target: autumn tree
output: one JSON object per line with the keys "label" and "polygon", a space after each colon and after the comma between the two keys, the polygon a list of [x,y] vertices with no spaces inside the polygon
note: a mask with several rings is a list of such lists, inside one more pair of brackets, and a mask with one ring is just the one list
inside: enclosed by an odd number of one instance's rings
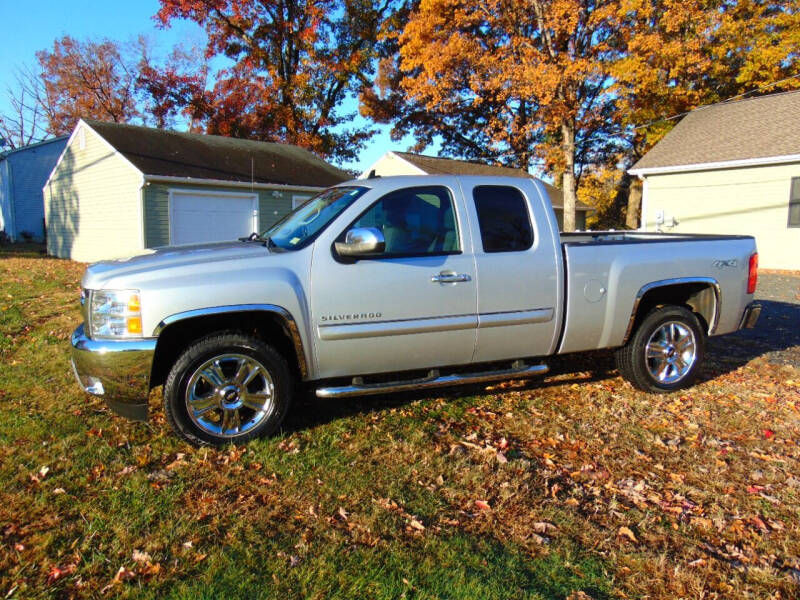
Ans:
{"label": "autumn tree", "polygon": [[209,69],[203,52],[196,48],[185,48],[181,45],[174,47],[165,60],[156,60],[149,45],[145,43],[140,43],[135,86],[138,93],[141,106],[140,112],[145,123],[154,125],[159,128],[170,128],[175,126],[180,118],[187,118],[189,132],[201,129],[199,124],[207,110],[208,102],[206,87]]}
{"label": "autumn tree", "polygon": [[[537,163],[559,178],[564,194],[564,229],[570,231],[575,227],[576,185],[584,167],[615,148],[622,142],[614,132],[613,99],[607,91],[612,82],[609,68],[618,58],[618,3],[583,0],[484,0],[476,3],[463,0],[423,0],[411,10],[408,22],[396,31],[397,57],[383,60],[383,91],[364,94],[365,111],[377,118],[392,120],[428,143],[433,132],[441,137],[445,153],[495,160],[508,165],[527,168]],[[385,34],[390,40],[393,32],[390,26]]]}
{"label": "autumn tree", "polygon": [[69,133],[79,118],[89,118],[117,122],[128,122],[138,115],[136,103],[136,84],[137,74],[135,62],[127,59],[119,44],[111,40],[93,41],[79,41],[69,35],[54,41],[52,49],[37,52],[44,90],[43,105],[48,121],[48,130],[53,135],[63,135]]}
{"label": "autumn tree", "polygon": [[390,1],[346,0],[162,0],[158,18],[166,26],[175,18],[187,18],[204,27],[208,36],[207,57],[225,56],[232,64],[215,75],[216,83],[207,96],[204,118],[208,132],[264,140],[289,142],[340,160],[353,158],[373,132],[367,128],[353,126],[355,112],[346,110],[347,100],[357,94],[360,87],[371,82],[375,53],[374,48],[378,29]]}

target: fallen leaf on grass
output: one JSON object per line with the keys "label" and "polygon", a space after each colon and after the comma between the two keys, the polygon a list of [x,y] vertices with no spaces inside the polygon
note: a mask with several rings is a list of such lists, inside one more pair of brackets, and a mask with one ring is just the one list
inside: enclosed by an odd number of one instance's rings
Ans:
{"label": "fallen leaf on grass", "polygon": [[119,583],[130,580],[136,577],[136,573],[122,565],[117,572],[115,576],[113,582]]}
{"label": "fallen leaf on grass", "polygon": [[692,561],[688,563],[689,568],[690,567],[698,567],[702,566],[706,564],[705,560],[701,558],[697,559]]}
{"label": "fallen leaf on grass", "polygon": [[425,526],[418,520],[414,518],[412,518],[409,523],[409,526],[414,529],[418,531],[423,531],[425,530]]}
{"label": "fallen leaf on grass", "polygon": [[544,533],[548,533],[557,530],[556,526],[551,523],[547,522],[537,522],[533,524],[534,533],[535,532],[540,534]]}
{"label": "fallen leaf on grass", "polygon": [[61,579],[73,573],[77,570],[77,566],[74,564],[70,564],[63,567],[55,565],[50,569],[48,573],[47,580],[48,585],[52,584]]}
{"label": "fallen leaf on grass", "polygon": [[634,543],[637,543],[638,541],[631,529],[625,526],[623,526],[618,529],[617,536],[619,539],[620,537],[625,538]]}
{"label": "fallen leaf on grass", "polygon": [[146,552],[135,549],[132,554],[132,558],[135,562],[140,563],[147,563],[152,561],[152,557]]}
{"label": "fallen leaf on grass", "polygon": [[487,511],[491,510],[491,507],[489,503],[483,500],[476,500],[475,499],[474,504],[476,508],[483,511]]}

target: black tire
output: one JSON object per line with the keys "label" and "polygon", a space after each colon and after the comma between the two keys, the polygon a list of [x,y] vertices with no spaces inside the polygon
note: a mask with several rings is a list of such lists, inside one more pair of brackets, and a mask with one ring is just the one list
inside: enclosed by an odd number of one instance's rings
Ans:
{"label": "black tire", "polygon": [[[653,309],[643,319],[626,345],[618,349],[615,354],[616,363],[620,374],[636,388],[644,391],[656,393],[666,393],[691,386],[696,379],[704,356],[705,342],[705,333],[696,315],[686,308],[681,306],[668,305]],[[693,354],[688,351],[685,340],[689,339],[689,330],[693,338]],[[678,343],[669,343],[670,330],[680,333],[672,336]],[[650,352],[651,358],[648,358],[648,345],[651,345]],[[670,324],[679,325],[673,328]]]}
{"label": "black tire", "polygon": [[[285,359],[274,349],[259,339],[241,332],[228,331],[212,334],[194,343],[180,355],[170,371],[164,386],[164,406],[167,420],[178,436],[194,446],[220,446],[233,443],[244,443],[254,438],[269,435],[277,430],[288,412],[293,392],[293,379]],[[201,412],[192,410],[190,415],[189,397],[195,398],[194,402],[202,403]],[[246,404],[260,402],[262,396],[266,398],[260,412]],[[247,383],[236,378],[237,373],[245,381],[252,373],[252,381]],[[193,391],[187,396],[187,389],[191,383]],[[205,377],[205,372],[215,377]],[[197,396],[198,388],[203,394]],[[212,431],[216,426],[220,432]]]}

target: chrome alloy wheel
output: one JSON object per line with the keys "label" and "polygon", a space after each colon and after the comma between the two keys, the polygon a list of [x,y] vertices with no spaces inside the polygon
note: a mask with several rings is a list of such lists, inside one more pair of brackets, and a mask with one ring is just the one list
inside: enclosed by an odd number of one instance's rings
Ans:
{"label": "chrome alloy wheel", "polygon": [[268,418],[274,409],[274,383],[267,369],[258,361],[252,357],[241,354],[224,354],[215,357],[200,365],[191,376],[186,387],[185,398],[188,415],[197,426],[207,433],[217,437],[233,438],[248,432]]}
{"label": "chrome alloy wheel", "polygon": [[645,348],[645,355],[647,367],[651,376],[660,383],[670,384],[675,383],[685,377],[695,363],[697,356],[696,342],[694,332],[683,323],[676,321],[669,321],[660,326],[650,337]]}

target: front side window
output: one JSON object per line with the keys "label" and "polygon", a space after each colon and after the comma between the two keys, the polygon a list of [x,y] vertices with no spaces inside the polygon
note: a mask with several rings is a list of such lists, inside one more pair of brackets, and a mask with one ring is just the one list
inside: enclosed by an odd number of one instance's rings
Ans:
{"label": "front side window", "polygon": [[508,186],[476,186],[473,190],[473,197],[477,211],[483,249],[487,253],[524,251],[532,246],[534,237],[529,217],[527,202],[519,189]]}
{"label": "front side window", "polygon": [[793,178],[791,182],[791,190],[789,207],[788,226],[791,227],[800,227],[800,178]]}
{"label": "front side window", "polygon": [[343,211],[368,190],[368,187],[339,187],[331,188],[302,204],[260,236],[268,241],[270,247],[286,250],[296,250],[309,244]]}
{"label": "front side window", "polygon": [[351,225],[350,229],[358,227],[372,227],[382,231],[385,241],[384,256],[404,256],[450,254],[459,253],[460,247],[452,198],[448,188],[437,186],[430,186],[401,189],[390,193],[380,199],[374,204]]}

